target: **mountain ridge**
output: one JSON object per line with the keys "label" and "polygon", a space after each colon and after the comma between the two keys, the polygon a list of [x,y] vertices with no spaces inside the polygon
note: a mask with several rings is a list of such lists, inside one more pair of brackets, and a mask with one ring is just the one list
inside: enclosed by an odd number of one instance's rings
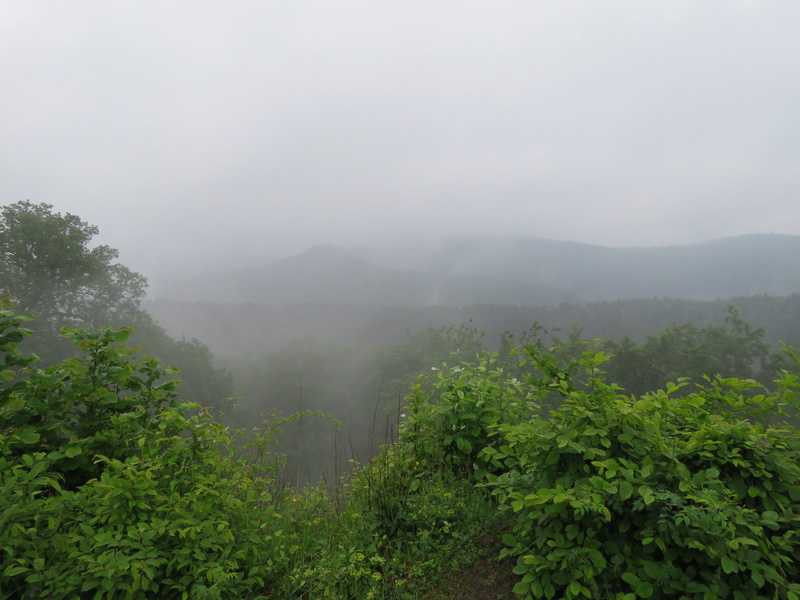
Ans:
{"label": "mountain ridge", "polygon": [[656,297],[708,300],[756,294],[785,295],[800,292],[800,236],[781,234],[749,234],[690,244],[653,247],[612,247],[518,236],[509,238],[460,237],[431,242],[380,247],[319,245],[297,254],[253,268],[177,280],[162,289],[160,296],[168,299],[279,304],[314,302],[392,306],[461,306],[484,303],[530,305]]}

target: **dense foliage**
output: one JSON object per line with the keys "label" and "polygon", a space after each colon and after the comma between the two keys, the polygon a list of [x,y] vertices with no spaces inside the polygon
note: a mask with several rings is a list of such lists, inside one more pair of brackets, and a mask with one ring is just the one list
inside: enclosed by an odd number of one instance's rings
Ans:
{"label": "dense foliage", "polygon": [[37,335],[23,344],[27,350],[36,353],[46,364],[55,364],[72,354],[72,344],[58,333],[65,326],[94,331],[104,326],[133,328],[131,341],[146,347],[151,354],[182,367],[185,395],[208,406],[232,392],[232,379],[226,372],[214,366],[209,348],[196,340],[174,339],[140,307],[147,285],[146,278],[117,262],[118,251],[106,245],[93,245],[92,241],[99,229],[74,215],[54,212],[52,205],[23,201],[0,207],[0,294],[12,294],[19,309],[36,315]]}
{"label": "dense foliage", "polygon": [[130,315],[136,311],[147,283],[144,277],[113,261],[118,257],[118,252],[106,245],[91,246],[91,241],[99,229],[70,214],[53,213],[51,205],[23,201],[3,206],[0,210],[0,293],[13,294],[22,310],[37,314],[40,324],[48,324],[56,328],[66,326],[96,328],[116,321],[119,315]]}
{"label": "dense foliage", "polygon": [[[580,329],[548,331],[537,324],[518,336],[499,334],[490,355],[484,333],[471,324],[431,328],[378,348],[310,338],[292,340],[272,351],[231,361],[241,402],[205,409],[227,398],[232,382],[200,341],[174,340],[139,306],[146,280],[114,261],[116,250],[90,244],[97,228],[47,205],[18,202],[0,211],[0,293],[14,293],[19,314],[9,296],[0,296],[0,598],[300,598],[435,599],[452,597],[451,582],[470,581],[528,598],[800,600],[800,438],[797,427],[800,361],[793,351],[773,352],[764,329],[750,326],[731,305],[724,309],[724,319],[701,326],[673,321],[659,333],[584,343]],[[166,368],[130,342],[181,366]]]}
{"label": "dense foliage", "polygon": [[36,368],[34,358],[23,356],[16,345],[31,332],[22,326],[27,317],[15,316],[5,299],[0,319],[0,353],[3,362],[0,413],[0,597],[95,598],[141,598],[232,597],[265,582],[271,570],[264,565],[272,556],[263,527],[274,509],[270,488],[275,472],[252,473],[253,463],[245,463],[233,449],[231,435],[197,406],[178,402],[172,371],[120,344],[129,331],[104,328],[92,334],[79,329],[63,331],[83,351],[81,356],[44,369]]}
{"label": "dense foliage", "polygon": [[519,556],[516,573],[523,576],[515,591],[528,598],[737,598],[800,598],[800,513],[796,510],[800,495],[800,437],[797,430],[782,421],[797,403],[799,378],[785,374],[775,395],[755,394],[755,381],[730,378],[709,378],[704,386],[687,393],[686,380],[637,398],[620,394],[619,389],[602,381],[597,370],[605,357],[590,353],[582,363],[588,374],[582,385],[560,373],[546,383],[565,397],[562,405],[547,418],[498,425],[498,443],[483,448],[480,455],[488,464],[487,483],[499,501],[499,508],[513,513],[512,532],[504,536],[508,554]]}
{"label": "dense foliage", "polygon": [[784,419],[798,405],[800,378],[783,371],[771,393],[751,380],[712,376],[697,388],[686,379],[642,395],[628,395],[601,378],[606,356],[594,349],[574,358],[562,348],[544,348],[541,339],[511,352],[434,369],[413,386],[395,439],[338,485],[293,489],[282,483],[282,458],[273,451],[282,422],[266,423],[246,438],[222,426],[196,405],[179,401],[174,372],[122,345],[129,331],[64,329],[82,354],[42,369],[19,349],[29,317],[16,315],[6,299],[0,314],[0,598],[339,598],[402,599],[448,597],[438,586],[449,572],[504,572],[524,598],[598,598],[603,600],[749,598],[800,599],[800,465],[800,435]]}
{"label": "dense foliage", "polygon": [[[225,418],[238,427],[251,427],[273,412],[290,413],[311,408],[331,414],[344,425],[338,436],[346,451],[326,452],[334,435],[328,426],[309,424],[299,449],[297,426],[287,432],[285,450],[331,474],[335,471],[332,460],[339,458],[338,471],[351,452],[361,459],[372,454],[380,444],[391,441],[387,433],[396,423],[402,401],[420,373],[430,372],[431,367],[471,359],[485,352],[495,351],[497,364],[507,375],[522,379],[531,372],[532,362],[521,365],[514,349],[524,344],[548,351],[556,361],[565,365],[581,358],[584,349],[582,329],[548,330],[537,324],[517,335],[506,333],[492,341],[471,323],[458,326],[431,328],[378,348],[360,347],[323,339],[309,337],[288,341],[271,352],[242,356],[226,362],[226,368],[236,377],[238,402]],[[771,388],[776,370],[797,368],[786,354],[767,345],[764,330],[745,323],[734,307],[728,306],[723,322],[700,327],[691,322],[674,324],[638,343],[629,336],[597,342],[610,359],[602,365],[608,378],[630,394],[641,395],[683,378],[700,385],[705,375],[754,379]],[[550,397],[544,410],[557,407],[560,397]],[[317,472],[304,474],[305,481],[313,480]],[[321,455],[332,459],[325,464],[317,458]]]}
{"label": "dense foliage", "polygon": [[698,327],[692,322],[670,326],[658,334],[648,335],[644,344],[637,344],[628,336],[624,336],[618,341],[608,340],[603,346],[613,357],[606,367],[609,378],[631,393],[642,394],[662,387],[668,382],[687,378],[697,383],[701,382],[703,376],[716,374],[746,378],[760,377],[766,384],[775,371],[765,371],[766,364],[777,362],[777,357],[770,354],[769,347],[764,340],[764,329],[752,327],[741,319],[738,313],[732,306],[728,306],[723,324]]}

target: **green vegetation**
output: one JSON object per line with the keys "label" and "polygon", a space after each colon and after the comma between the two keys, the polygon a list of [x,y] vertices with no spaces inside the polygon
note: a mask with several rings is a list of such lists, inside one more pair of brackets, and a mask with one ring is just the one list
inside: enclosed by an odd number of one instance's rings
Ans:
{"label": "green vegetation", "polygon": [[[645,338],[585,342],[579,329],[548,331],[536,324],[519,336],[501,334],[490,352],[484,334],[472,324],[427,329],[378,348],[305,338],[228,364],[240,387],[238,404],[226,398],[232,381],[199,341],[173,340],[138,306],[145,280],[116,263],[113,249],[88,245],[96,230],[76,217],[25,202],[4,207],[0,224],[0,290],[18,297],[0,296],[0,599],[257,599],[362,598],[379,600],[517,598],[800,600],[800,429],[800,359],[790,347],[778,352],[729,305],[720,324],[675,323]],[[180,366],[166,368],[131,342]]]}
{"label": "green vegetation", "polygon": [[[504,569],[524,598],[777,598],[800,599],[799,431],[785,423],[788,412],[797,408],[800,378],[783,371],[771,394],[751,380],[716,377],[691,390],[687,380],[635,397],[603,381],[601,368],[607,357],[592,348],[567,363],[532,343],[516,349],[518,376],[511,376],[493,355],[435,370],[412,387],[395,441],[336,485],[294,489],[281,485],[283,458],[272,450],[282,422],[268,422],[246,436],[222,426],[197,405],[179,402],[174,372],[124,346],[129,331],[65,329],[62,334],[76,343],[82,355],[42,369],[19,349],[29,317],[16,315],[7,299],[0,314],[0,355],[3,363],[0,411],[0,598],[434,598],[450,572]],[[501,537],[502,552],[484,539]],[[496,562],[514,556],[517,565]]]}
{"label": "green vegetation", "polygon": [[[327,423],[299,422],[287,427],[282,447],[293,462],[299,457],[304,466],[301,481],[312,482],[322,473],[332,478],[347,469],[346,459],[370,457],[394,430],[404,398],[420,373],[430,372],[431,367],[472,359],[483,353],[496,353],[497,365],[510,375],[523,379],[530,371],[530,363],[521,366],[514,349],[529,344],[552,353],[559,362],[565,365],[583,356],[582,330],[548,331],[537,324],[517,337],[506,332],[494,342],[470,323],[462,325],[430,329],[408,335],[406,339],[373,349],[310,337],[288,341],[273,351],[228,360],[224,366],[238,381],[237,404],[226,411],[226,423],[248,429],[276,412],[287,415],[299,410],[317,410],[330,414],[343,425],[336,435]],[[795,368],[785,353],[766,344],[764,331],[745,323],[734,308],[728,306],[723,323],[698,327],[692,322],[673,325],[637,344],[630,336],[598,342],[598,348],[610,356],[604,367],[607,379],[619,385],[627,394],[641,395],[682,379],[702,385],[705,375],[753,379],[771,389],[775,371]],[[557,408],[559,399],[553,396],[543,410]],[[339,444],[335,453],[330,450],[336,440]]]}
{"label": "green vegetation", "polygon": [[[118,344],[128,338],[128,331],[104,328],[95,333],[66,328],[62,334],[76,343],[83,355],[43,369],[34,368],[34,358],[22,355],[16,345],[31,332],[21,326],[28,318],[14,315],[6,299],[0,317],[0,351],[4,363],[0,393],[0,541],[0,598],[44,597],[57,598],[91,597],[161,598],[200,597],[231,597],[266,581],[270,570],[261,568],[268,542],[252,524],[267,521],[274,508],[268,484],[276,479],[267,472],[253,472],[260,463],[241,459],[247,447],[233,451],[233,437],[195,405],[177,402],[177,381],[153,359],[137,356],[134,351]],[[267,440],[253,439],[256,448]]]}
{"label": "green vegetation", "polygon": [[764,371],[767,363],[779,361],[778,356],[770,354],[768,345],[763,341],[764,329],[754,329],[742,320],[733,306],[727,306],[724,324],[699,328],[692,322],[669,327],[657,335],[648,335],[645,343],[638,345],[629,337],[625,336],[618,342],[608,341],[604,344],[605,350],[614,356],[607,370],[609,378],[633,394],[642,394],[662,387],[668,382],[684,378],[699,383],[706,374],[736,375],[741,378],[761,377],[766,384],[774,371]]}
{"label": "green vegetation", "polygon": [[[255,426],[275,414],[288,415],[308,409],[332,415],[342,426],[334,431],[327,422],[302,419],[286,425],[281,446],[288,456],[292,472],[297,473],[298,460],[303,467],[300,475],[303,482],[315,481],[321,475],[349,470],[349,459],[365,460],[376,452],[394,430],[403,400],[420,373],[454,358],[473,358],[486,348],[479,331],[468,324],[428,330],[411,334],[405,340],[373,350],[309,337],[290,340],[271,352],[247,355],[226,362],[225,367],[238,383],[236,402],[226,408],[225,422],[233,426],[245,429]],[[343,445],[335,452],[331,451],[335,444]]]}
{"label": "green vegetation", "polygon": [[92,245],[92,240],[98,233],[98,228],[71,214],[54,213],[51,205],[23,201],[0,207],[0,294],[12,294],[19,309],[36,315],[37,334],[25,347],[49,364],[55,364],[71,354],[73,348],[58,333],[62,326],[94,330],[105,326],[133,328],[132,341],[146,347],[150,353],[172,364],[180,365],[183,373],[183,396],[209,406],[231,392],[233,383],[230,375],[215,367],[209,349],[197,340],[174,340],[139,306],[147,285],[145,277],[114,261],[118,256],[118,251],[106,245]]}
{"label": "green vegetation", "polygon": [[[637,398],[620,394],[617,388],[600,380],[598,370],[605,358],[601,353],[589,353],[581,365],[588,376],[579,387],[570,376],[552,376],[546,385],[564,396],[563,404],[546,419],[534,419],[517,424],[502,424],[497,428],[502,445],[485,447],[479,455],[488,465],[487,480],[503,509],[514,513],[512,532],[504,536],[505,554],[519,556],[515,573],[523,576],[514,591],[530,598],[738,598],[797,598],[800,593],[800,514],[796,511],[800,493],[798,430],[782,422],[788,407],[797,404],[798,378],[784,375],[776,395],[753,394],[755,381],[730,378],[708,379],[705,385],[688,394],[685,380]],[[540,364],[547,359],[531,354],[530,358]],[[765,426],[767,419],[781,424]]]}
{"label": "green vegetation", "polygon": [[111,262],[118,256],[118,252],[106,245],[90,247],[91,240],[98,232],[97,228],[70,214],[52,213],[52,206],[25,201],[3,206],[0,212],[0,292],[14,294],[21,308],[37,314],[41,325],[47,324],[56,329],[62,325],[77,327],[98,327],[113,322],[119,313],[129,316],[136,312],[146,284],[145,278],[120,264]]}

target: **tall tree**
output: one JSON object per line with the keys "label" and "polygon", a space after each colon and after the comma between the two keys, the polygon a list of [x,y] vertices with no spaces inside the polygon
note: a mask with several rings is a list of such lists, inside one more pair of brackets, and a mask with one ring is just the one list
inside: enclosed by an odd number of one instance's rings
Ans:
{"label": "tall tree", "polygon": [[752,378],[764,374],[764,368],[770,360],[769,346],[764,340],[764,328],[754,328],[740,318],[736,308],[728,305],[724,325],[710,325],[700,328],[692,322],[670,326],[657,335],[649,335],[645,344],[637,345],[629,336],[624,336],[617,342],[610,340],[604,343],[605,350],[614,356],[604,367],[609,380],[618,383],[628,392],[639,395],[662,388],[669,382],[675,382],[680,378],[687,378],[696,383],[702,383],[704,375],[713,376]]}
{"label": "tall tree", "polygon": [[10,294],[16,298],[18,308],[35,314],[39,323],[45,321],[51,326],[66,326],[94,328],[136,315],[147,282],[143,276],[114,261],[118,256],[118,251],[106,245],[90,246],[91,240],[98,232],[98,228],[71,214],[54,213],[50,204],[22,201],[2,207],[0,214],[0,292]]}
{"label": "tall tree", "polygon": [[51,204],[20,201],[0,208],[0,294],[10,294],[14,299],[17,309],[33,313],[36,317],[31,326],[37,330],[36,342],[26,342],[28,350],[36,352],[46,363],[55,364],[70,354],[72,343],[59,337],[59,329],[64,326],[94,330],[106,325],[114,327],[128,326],[135,329],[131,340],[154,351],[161,359],[182,369],[184,380],[182,396],[208,405],[221,400],[232,390],[233,384],[230,374],[213,366],[211,353],[205,345],[195,340],[175,340],[139,306],[147,285],[146,278],[117,262],[118,251],[106,245],[91,245],[99,229],[74,215],[54,212]]}

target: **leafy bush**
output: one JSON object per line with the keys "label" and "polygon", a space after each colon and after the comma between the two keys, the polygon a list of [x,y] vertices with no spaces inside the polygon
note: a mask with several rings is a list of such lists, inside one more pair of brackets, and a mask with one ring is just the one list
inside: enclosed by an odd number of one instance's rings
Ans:
{"label": "leafy bush", "polygon": [[[348,485],[348,498],[341,511],[330,513],[319,523],[319,510],[309,510],[307,493],[297,500],[303,514],[316,516],[306,531],[315,537],[301,544],[297,555],[302,555],[291,575],[291,591],[300,597],[321,597],[387,599],[410,599],[422,597],[435,588],[443,573],[476,560],[480,548],[475,541],[494,530],[498,519],[494,501],[485,490],[475,488],[468,480],[456,478],[446,471],[436,472],[416,461],[409,462],[403,446],[387,446],[374,460],[358,469]],[[310,520],[309,515],[298,520]]]}
{"label": "leafy bush", "polygon": [[[287,552],[275,539],[273,524],[277,501],[273,498],[276,463],[268,457],[260,462],[246,459],[247,448],[236,448],[233,435],[194,404],[179,403],[172,372],[118,344],[127,337],[128,330],[64,331],[83,351],[82,356],[42,370],[33,367],[34,358],[21,355],[16,344],[31,332],[21,326],[29,318],[16,316],[5,298],[0,316],[0,352],[2,367],[0,390],[0,598],[242,598],[264,588],[287,567]],[[251,444],[262,452],[271,433]]]}
{"label": "leafy bush", "polygon": [[365,465],[356,465],[343,490],[347,493],[342,503],[335,503],[323,519],[319,520],[321,501],[308,502],[317,495],[306,493],[296,499],[301,522],[311,522],[296,531],[297,549],[290,589],[302,597],[383,598],[417,598],[435,588],[443,573],[475,560],[486,549],[477,540],[496,531],[501,517],[488,490],[475,487],[471,474],[478,449],[489,440],[489,432],[503,421],[519,421],[522,415],[530,415],[531,408],[519,382],[504,381],[492,358],[452,369],[436,370],[430,382],[419,381],[412,391],[396,443],[386,445]]}
{"label": "leafy bush", "polygon": [[[685,378],[700,384],[705,375],[735,376],[741,378],[749,378],[763,375],[766,364],[776,359],[770,353],[763,328],[754,328],[740,318],[736,309],[729,305],[726,309],[724,323],[720,325],[710,325],[700,328],[692,322],[673,325],[656,335],[649,334],[645,343],[638,345],[629,337],[624,336],[618,341],[608,340],[604,344],[606,350],[615,356],[606,366],[609,379],[632,393],[639,395],[663,387],[667,382]],[[764,384],[772,377],[774,370],[767,373]]]}
{"label": "leafy bush", "polygon": [[620,600],[681,598],[710,600],[717,599],[800,598],[800,465],[800,437],[797,430],[779,423],[786,410],[797,402],[798,378],[784,374],[775,396],[758,395],[752,380],[710,378],[699,390],[685,395],[687,381],[637,398],[621,395],[618,388],[599,379],[598,367],[606,357],[588,353],[582,363],[589,376],[584,386],[556,376],[535,382],[536,386],[554,386],[565,391],[564,403],[547,418],[498,427],[501,442],[484,448],[479,455],[494,468],[485,476],[501,507],[513,516],[513,530],[503,538],[509,547],[503,553],[518,556],[516,571],[522,578],[514,590],[526,598],[604,598]]}
{"label": "leafy bush", "polygon": [[434,368],[428,382],[421,378],[413,387],[408,399],[407,416],[400,429],[400,444],[408,447],[415,460],[446,468],[456,474],[470,477],[476,465],[480,468],[486,466],[478,457],[478,451],[493,443],[491,438],[500,424],[514,424],[526,420],[538,411],[537,401],[542,397],[515,378],[508,378],[496,364],[496,357],[488,356],[475,363],[465,362],[453,368]]}

